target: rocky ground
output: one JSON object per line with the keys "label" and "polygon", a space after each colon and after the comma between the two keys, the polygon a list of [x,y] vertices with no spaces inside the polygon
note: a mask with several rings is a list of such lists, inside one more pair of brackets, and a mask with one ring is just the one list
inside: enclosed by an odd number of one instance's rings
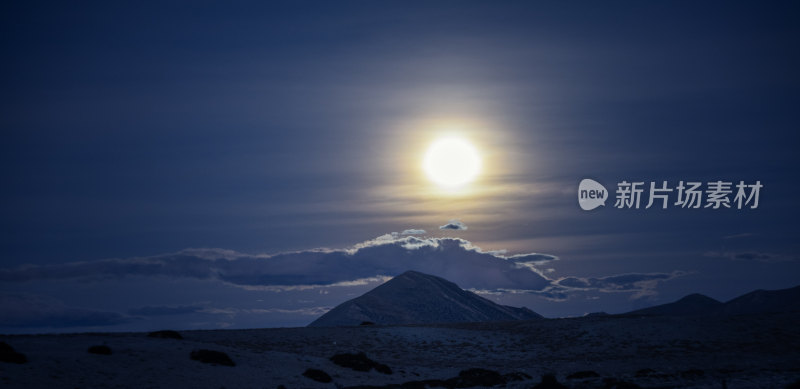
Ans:
{"label": "rocky ground", "polygon": [[154,338],[145,333],[120,333],[0,336],[0,373],[0,388],[150,388],[173,387],[212,388],[330,388],[360,386],[402,387],[613,388],[782,388],[800,381],[800,313],[710,317],[670,317],[612,316],[508,322],[413,326],[368,326],[341,328],[302,328],[196,331],[180,332],[180,339],[169,333]]}

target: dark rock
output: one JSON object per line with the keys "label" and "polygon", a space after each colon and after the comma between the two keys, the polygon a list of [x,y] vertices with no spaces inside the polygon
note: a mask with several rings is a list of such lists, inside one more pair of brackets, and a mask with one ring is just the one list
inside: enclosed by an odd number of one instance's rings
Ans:
{"label": "dark rock", "polygon": [[328,383],[332,382],[332,377],[323,371],[318,369],[313,369],[309,368],[302,375],[308,378],[318,382],[324,383]]}
{"label": "dark rock", "polygon": [[158,338],[171,339],[183,339],[183,337],[177,331],[171,330],[163,330],[159,331],[155,331],[148,333],[148,337]]}
{"label": "dark rock", "polygon": [[330,358],[332,362],[340,366],[352,369],[356,371],[368,372],[372,369],[384,374],[392,374],[392,370],[386,365],[379,363],[368,358],[362,351],[361,353],[355,354],[345,353],[341,354],[337,354]]}
{"label": "dark rock", "polygon": [[525,381],[533,378],[529,375],[525,373],[521,372],[511,372],[513,373],[508,373],[504,375],[503,376],[506,382]]}
{"label": "dark rock", "polygon": [[235,366],[234,362],[228,355],[223,352],[211,350],[201,349],[199,350],[195,350],[191,352],[190,357],[192,360],[196,360],[205,363],[216,364],[226,366]]}
{"label": "dark rock", "polygon": [[478,368],[470,368],[472,369],[462,370],[457,378],[448,380],[446,381],[454,381],[455,387],[458,388],[465,388],[479,386],[488,387],[507,383],[501,374],[496,371]]}
{"label": "dark rock", "polygon": [[[393,384],[379,385],[381,386],[375,385],[364,385],[348,386],[346,387],[337,385],[337,388],[342,389],[405,389],[407,384],[413,384],[417,385],[416,381],[407,383],[399,384]],[[410,386],[407,388],[414,389],[424,389],[428,386]]]}
{"label": "dark rock", "polygon": [[680,373],[681,377],[687,379],[693,379],[702,377],[706,374],[703,370],[697,369],[689,369],[691,370],[687,370]]}
{"label": "dark rock", "polygon": [[534,386],[533,389],[568,389],[568,387],[562,384],[557,381],[554,375],[550,374],[546,375],[543,375],[540,383]]}
{"label": "dark rock", "polygon": [[800,389],[800,380],[798,380],[794,382],[789,384],[784,388],[786,389]]}
{"label": "dark rock", "polygon": [[376,385],[358,385],[345,387],[342,389],[414,389],[443,388],[452,389],[456,388],[455,383],[451,381],[456,378],[452,378],[447,381],[437,379],[433,379],[416,381],[411,381],[400,384],[390,384],[378,386]]}
{"label": "dark rock", "polygon": [[566,377],[568,379],[578,379],[593,378],[600,377],[600,376],[597,372],[589,370],[585,371],[579,371],[571,374]]}
{"label": "dark rock", "polygon": [[420,381],[411,381],[400,384],[399,388],[406,389],[422,389],[431,388],[443,385],[444,381],[438,380],[424,380]]}
{"label": "dark rock", "polygon": [[643,389],[639,385],[629,382],[620,380],[613,378],[605,378],[604,381],[604,389]]}
{"label": "dark rock", "polygon": [[286,386],[282,385],[278,385],[277,389],[287,389]]}
{"label": "dark rock", "polygon": [[344,389],[413,389],[444,388],[451,389],[460,388],[483,387],[492,387],[505,384],[514,381],[523,381],[531,378],[528,374],[518,372],[501,375],[495,371],[478,368],[474,368],[461,371],[457,377],[453,377],[446,380],[433,379],[414,381],[410,381],[400,384],[389,384],[380,386],[366,385],[349,386]]}
{"label": "dark rock", "polygon": [[437,379],[428,379],[430,380],[415,381],[407,382],[400,385],[401,389],[421,389],[441,387],[446,388],[453,388],[453,386],[450,386],[446,381]]}
{"label": "dark rock", "polygon": [[25,355],[14,350],[11,346],[4,342],[0,342],[0,362],[13,363],[22,364],[27,362]]}
{"label": "dark rock", "polygon": [[108,346],[104,345],[95,345],[89,347],[88,350],[89,353],[101,355],[110,355],[112,354],[112,350]]}
{"label": "dark rock", "polygon": [[648,368],[644,368],[646,369],[641,369],[636,372],[635,375],[637,377],[647,377],[652,375],[657,372],[656,371],[652,369]]}
{"label": "dark rock", "polygon": [[423,381],[410,381],[401,384],[397,387],[401,389],[426,389],[434,386],[429,386]]}
{"label": "dark rock", "polygon": [[371,321],[362,321],[360,324],[360,326],[371,326],[375,325],[375,323]]}
{"label": "dark rock", "polygon": [[[385,385],[364,385],[348,386],[346,387],[337,385],[337,388],[344,389],[400,389],[405,388],[400,384],[389,384]],[[424,387],[419,387],[422,388]]]}

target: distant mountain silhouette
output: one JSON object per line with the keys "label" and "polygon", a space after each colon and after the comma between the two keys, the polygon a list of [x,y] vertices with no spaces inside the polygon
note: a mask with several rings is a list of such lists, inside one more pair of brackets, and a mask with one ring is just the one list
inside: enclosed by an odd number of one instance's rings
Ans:
{"label": "distant mountain silhouette", "polygon": [[639,315],[658,315],[681,316],[706,314],[710,312],[717,312],[724,304],[710,297],[700,294],[690,294],[675,302],[632,311],[628,314]]}
{"label": "distant mountain silhouette", "polygon": [[696,315],[717,315],[722,314],[726,315],[749,314],[800,311],[800,286],[779,290],[757,290],[733,299],[725,303],[720,302],[709,297],[699,294],[691,294],[675,302],[637,310],[626,313],[626,315],[685,316]]}
{"label": "distant mountain silhouette", "polygon": [[354,326],[366,321],[378,324],[412,324],[462,322],[504,321],[543,318],[542,316],[526,308],[516,308],[496,304],[471,292],[463,290],[455,284],[442,278],[413,271],[407,271],[357,298],[344,302],[308,325],[317,327]]}
{"label": "distant mountain silhouette", "polygon": [[723,309],[723,313],[730,314],[741,314],[762,313],[779,312],[800,311],[800,285],[792,288],[779,290],[757,290],[746,294],[731,300],[725,303]]}

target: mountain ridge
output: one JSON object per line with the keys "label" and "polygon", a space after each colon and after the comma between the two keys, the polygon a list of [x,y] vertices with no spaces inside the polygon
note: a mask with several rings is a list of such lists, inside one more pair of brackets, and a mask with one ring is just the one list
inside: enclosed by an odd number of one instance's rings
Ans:
{"label": "mountain ridge", "polygon": [[407,271],[362,295],[338,305],[308,325],[312,327],[327,327],[357,325],[363,322],[371,322],[377,324],[423,324],[453,322],[509,321],[543,318],[542,316],[526,308],[511,307],[497,304],[474,293],[462,289],[454,283],[442,278],[414,271]]}
{"label": "mountain ridge", "polygon": [[704,295],[696,293],[688,295],[674,302],[631,311],[622,315],[681,316],[706,315],[730,315],[770,313],[800,311],[800,285],[790,288],[774,290],[767,290],[759,289],[734,298],[724,303]]}

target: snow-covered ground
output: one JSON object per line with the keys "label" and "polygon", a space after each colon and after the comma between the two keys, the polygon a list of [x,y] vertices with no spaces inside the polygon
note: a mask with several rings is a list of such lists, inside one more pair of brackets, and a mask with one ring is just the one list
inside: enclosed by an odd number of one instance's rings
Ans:
{"label": "snow-covered ground", "polygon": [[[0,336],[0,341],[5,342],[27,357],[27,364],[0,363],[0,387],[19,388],[157,388],[165,387],[220,388],[302,388],[397,384],[427,379],[445,379],[457,376],[461,370],[478,367],[503,373],[522,372],[533,378],[507,383],[507,388],[529,388],[538,383],[543,374],[553,373],[561,384],[574,388],[605,387],[611,378],[654,388],[781,388],[800,379],[800,313],[703,318],[695,317],[596,317],[510,322],[415,326],[184,331],[182,340],[152,338],[143,333],[122,333]],[[335,364],[328,359],[335,354],[363,352],[370,358],[391,368],[394,374],[355,371]],[[203,363],[190,359],[190,353],[198,348],[225,352],[237,365],[232,367]],[[325,384],[303,377],[309,367],[329,373],[334,382]],[[92,345],[107,345],[113,351],[111,355],[90,354],[86,351]],[[589,370],[598,373],[599,377],[579,379],[567,377],[571,374]]]}

